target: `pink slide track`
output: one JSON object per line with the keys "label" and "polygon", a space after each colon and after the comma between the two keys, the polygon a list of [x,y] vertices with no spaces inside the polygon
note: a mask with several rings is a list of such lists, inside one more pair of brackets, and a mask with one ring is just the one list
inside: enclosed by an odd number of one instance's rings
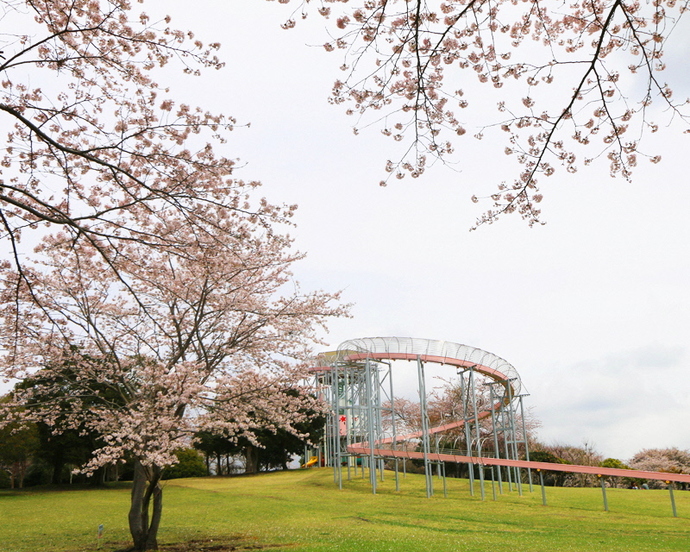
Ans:
{"label": "pink slide track", "polygon": [[[420,386],[424,387],[423,364],[428,363],[446,365],[475,374],[479,374],[502,389],[504,394],[496,399],[489,410],[475,411],[473,417],[401,435],[383,437],[381,428],[377,428],[364,439],[349,441],[345,448],[348,454],[365,457],[427,460],[425,462],[446,462],[525,469],[590,474],[601,476],[636,478],[671,482],[690,483],[690,474],[684,474],[537,462],[519,459],[516,453],[497,454],[493,457],[470,453],[478,450],[470,445],[468,449],[469,455],[450,453],[431,452],[427,447],[427,452],[396,449],[396,445],[404,441],[426,439],[431,435],[460,427],[468,423],[478,425],[479,420],[490,417],[495,414],[509,409],[512,415],[514,408],[513,403],[524,391],[520,378],[514,367],[500,357],[480,349],[454,343],[413,338],[388,337],[384,338],[365,338],[347,341],[334,352],[321,355],[321,364],[311,369],[319,377],[328,378],[341,384],[356,380],[356,376],[339,376],[350,370],[366,375],[369,380],[365,382],[369,391],[375,384],[371,378],[371,365],[385,363],[389,368],[388,377],[392,379],[392,364],[388,361],[403,360],[417,362],[420,370]],[[331,400],[335,412],[355,409],[350,404],[342,405],[342,397],[332,390]],[[340,432],[332,438],[340,440],[347,428],[343,429],[341,416]],[[365,412],[365,407],[359,406],[357,412]],[[511,439],[516,440],[514,428]],[[355,396],[356,392],[352,391],[349,396]],[[373,431],[370,424],[368,431]]]}

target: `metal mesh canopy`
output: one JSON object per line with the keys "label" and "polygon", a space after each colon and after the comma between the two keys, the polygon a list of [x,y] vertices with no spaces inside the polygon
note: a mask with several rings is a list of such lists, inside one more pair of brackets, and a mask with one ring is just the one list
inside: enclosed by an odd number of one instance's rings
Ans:
{"label": "metal mesh canopy", "polygon": [[487,367],[490,372],[497,372],[505,376],[505,380],[510,380],[514,395],[522,394],[523,388],[518,372],[510,363],[494,354],[478,348],[456,343],[444,341],[404,337],[377,337],[373,338],[362,338],[345,341],[338,348],[338,355],[341,359],[350,356],[355,352],[380,356],[385,355],[392,359],[397,355],[420,356],[432,361],[463,366]]}

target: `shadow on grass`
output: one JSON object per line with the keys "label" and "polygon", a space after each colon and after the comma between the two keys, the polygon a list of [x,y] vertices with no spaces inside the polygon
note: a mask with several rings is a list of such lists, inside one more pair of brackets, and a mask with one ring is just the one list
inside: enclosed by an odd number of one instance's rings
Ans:
{"label": "shadow on grass", "polygon": [[159,552],[225,552],[257,550],[283,549],[292,548],[298,544],[290,545],[262,544],[256,539],[240,535],[236,535],[228,537],[201,539],[195,539],[183,542],[175,543],[170,543],[159,545]]}
{"label": "shadow on grass", "polygon": [[123,481],[125,482],[110,482],[103,484],[96,485],[90,484],[69,484],[57,485],[51,484],[11,489],[0,489],[0,497],[20,496],[24,495],[81,491],[98,491],[123,489],[130,490],[132,482]]}

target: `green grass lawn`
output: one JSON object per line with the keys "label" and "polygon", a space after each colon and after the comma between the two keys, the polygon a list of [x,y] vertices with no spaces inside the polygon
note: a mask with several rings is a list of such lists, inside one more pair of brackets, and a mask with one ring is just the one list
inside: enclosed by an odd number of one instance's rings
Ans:
{"label": "green grass lawn", "polygon": [[[485,501],[481,501],[478,490],[472,498],[467,480],[448,479],[448,498],[443,497],[441,481],[436,481],[436,496],[426,499],[423,476],[409,474],[402,482],[401,491],[396,494],[392,474],[380,485],[378,494],[372,495],[367,479],[344,480],[342,491],[334,485],[332,470],[323,468],[246,477],[171,480],[165,483],[163,523],[159,536],[160,546],[192,540],[237,538],[239,549],[269,548],[301,552],[322,551],[394,552],[520,551],[690,551],[690,492],[675,491],[679,517],[673,518],[668,491],[607,489],[610,512],[603,512],[601,489],[547,488],[548,507],[543,506],[539,486],[531,494],[525,485],[523,496],[506,490],[495,502],[488,483]],[[125,484],[102,490],[56,490],[0,491],[0,552],[72,551],[113,550],[129,542],[126,519],[130,491]],[[96,536],[99,523],[106,528],[100,544]]]}

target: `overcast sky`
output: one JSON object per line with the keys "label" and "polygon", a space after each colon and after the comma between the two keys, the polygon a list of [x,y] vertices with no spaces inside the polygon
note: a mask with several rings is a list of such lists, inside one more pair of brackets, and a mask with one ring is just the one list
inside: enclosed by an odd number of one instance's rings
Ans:
{"label": "overcast sky", "polygon": [[[385,189],[378,186],[386,159],[396,156],[396,144],[373,128],[354,136],[352,119],[326,101],[342,60],[320,48],[327,36],[321,19],[303,22],[289,32],[279,28],[293,7],[260,0],[229,2],[225,0],[149,0],[144,6],[153,17],[171,13],[174,27],[193,30],[203,42],[221,42],[225,69],[196,78],[162,75],[159,82],[171,86],[173,96],[213,111],[229,114],[252,127],[236,129],[225,154],[242,159],[237,177],[264,182],[263,193],[273,202],[298,203],[296,247],[309,255],[294,270],[304,289],[344,290],[344,301],[354,303],[352,318],[332,322],[324,350],[331,350],[347,339],[381,336],[407,336],[458,342],[490,351],[514,365],[530,395],[526,401],[542,424],[538,436],[544,443],[593,444],[602,454],[626,460],[642,448],[671,447],[690,449],[690,254],[690,192],[687,163],[689,134],[663,127],[646,149],[664,156],[661,165],[641,164],[632,183],[610,178],[603,162],[571,176],[562,171],[544,183],[543,226],[531,228],[514,216],[472,232],[467,231],[487,205],[472,203],[469,197],[493,194],[497,182],[514,178],[516,168],[502,152],[505,143],[469,138],[458,145],[461,163],[453,168],[437,165],[420,178],[392,182]],[[668,58],[678,60],[676,97],[690,96],[690,76],[684,63],[690,43],[690,29],[679,29],[677,48]]]}
{"label": "overcast sky", "polygon": [[[334,322],[326,339],[331,350],[347,339],[378,336],[409,336],[458,342],[491,351],[515,365],[530,395],[526,401],[543,424],[538,435],[544,443],[593,444],[603,455],[627,459],[644,447],[690,447],[689,338],[690,334],[690,208],[687,168],[688,134],[662,129],[647,149],[664,156],[661,165],[642,163],[632,183],[610,178],[604,161],[573,176],[560,172],[543,184],[545,226],[531,228],[514,216],[472,232],[468,231],[485,206],[472,204],[470,196],[490,194],[498,181],[512,179],[515,168],[501,152],[505,145],[470,139],[461,144],[464,163],[454,169],[438,166],[417,180],[394,181],[386,189],[378,186],[385,160],[395,153],[394,144],[375,128],[353,136],[352,119],[326,101],[333,81],[340,77],[339,58],[317,46],[326,40],[322,21],[314,20],[287,32],[280,29],[287,8],[276,3],[197,0],[191,13],[188,2],[148,2],[150,13],[159,8],[173,14],[173,26],[192,28],[204,42],[221,41],[225,69],[193,81],[181,80],[172,88],[195,103],[231,114],[252,127],[235,131],[229,148],[245,165],[237,176],[261,180],[268,199],[298,204],[296,246],[309,255],[296,269],[296,277],[305,288],[343,289],[345,301],[355,303],[351,318]],[[676,90],[677,96],[690,96],[687,75],[682,74]]]}

